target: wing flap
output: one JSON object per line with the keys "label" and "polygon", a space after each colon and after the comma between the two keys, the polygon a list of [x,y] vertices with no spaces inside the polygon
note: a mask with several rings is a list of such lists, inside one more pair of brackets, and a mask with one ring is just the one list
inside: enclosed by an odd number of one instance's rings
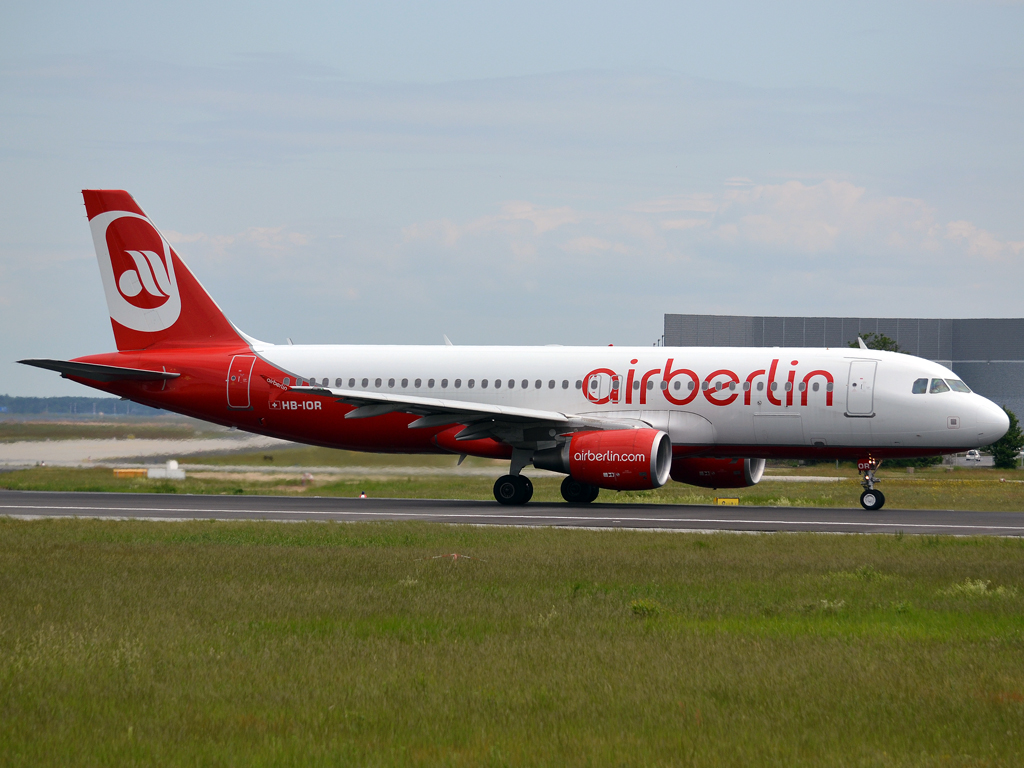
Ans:
{"label": "wing flap", "polygon": [[[372,392],[362,392],[324,387],[304,386],[290,386],[289,391],[333,397],[342,402],[357,406],[354,418],[364,418],[359,412],[366,408],[365,416],[379,415],[387,412],[400,411],[430,416],[448,414],[470,418],[481,417],[499,418],[503,421],[522,422],[544,422],[567,423],[571,420],[567,414],[551,411],[417,396]],[[394,405],[390,410],[368,410],[371,406]],[[458,418],[453,418],[449,423],[457,422]],[[434,422],[428,422],[425,426],[433,425]],[[412,423],[418,425],[422,419]]]}

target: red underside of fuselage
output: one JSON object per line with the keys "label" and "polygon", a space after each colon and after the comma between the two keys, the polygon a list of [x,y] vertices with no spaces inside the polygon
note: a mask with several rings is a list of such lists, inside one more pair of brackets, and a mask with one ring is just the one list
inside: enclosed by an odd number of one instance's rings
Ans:
{"label": "red underside of fuselage", "polygon": [[[396,412],[366,419],[345,419],[353,407],[330,398],[289,392],[278,384],[286,374],[257,356],[252,369],[246,407],[229,407],[224,375],[233,356],[253,354],[248,347],[205,348],[201,349],[170,349],[106,354],[77,358],[78,362],[179,373],[180,377],[168,381],[102,383],[71,376],[71,380],[142,404],[263,435],[331,448],[384,453],[462,453],[490,458],[510,458],[511,447],[490,439],[456,442],[454,424],[429,429],[408,429],[409,423],[419,417]],[[877,459],[921,457],[951,453],[956,449],[917,449],[900,447],[731,445],[699,446],[673,445],[673,457],[700,456],[778,459],[857,460],[869,455]]]}

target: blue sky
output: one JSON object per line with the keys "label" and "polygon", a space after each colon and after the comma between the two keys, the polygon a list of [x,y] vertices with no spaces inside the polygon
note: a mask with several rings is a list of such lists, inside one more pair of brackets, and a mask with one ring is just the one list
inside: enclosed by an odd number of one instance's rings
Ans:
{"label": "blue sky", "polygon": [[0,32],[0,258],[0,393],[67,394],[86,391],[49,374],[10,364],[23,356],[69,357],[111,350],[113,343],[79,189],[109,187],[129,189],[237,325],[257,337],[277,342],[438,343],[445,332],[457,343],[651,344],[660,334],[663,312],[917,316],[1020,316],[1024,252],[1024,82],[1024,4],[932,1],[913,3],[467,3],[281,4],[259,3],[32,3],[5,7]]}

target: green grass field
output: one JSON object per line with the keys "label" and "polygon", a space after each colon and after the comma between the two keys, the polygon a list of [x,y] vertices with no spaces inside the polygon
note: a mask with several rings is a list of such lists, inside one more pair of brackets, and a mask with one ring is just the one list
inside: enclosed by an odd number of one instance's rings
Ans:
{"label": "green grass field", "polygon": [[[136,438],[185,440],[200,436],[200,431],[193,424],[180,421],[124,420],[120,422],[83,422],[0,420],[0,442],[85,439],[131,439]],[[210,427],[209,431],[225,431],[218,427]]]}
{"label": "green grass field", "polygon": [[[254,474],[189,474],[185,481],[149,480],[145,478],[117,479],[109,469],[68,469],[47,467],[0,473],[0,488],[14,490],[79,491],[341,496],[355,497],[363,490],[372,498],[420,498],[493,500],[491,479],[484,477],[410,475],[406,477],[374,476],[371,469],[361,478],[345,478],[327,474],[315,475],[313,480],[304,484],[300,469],[269,478]],[[940,471],[910,475],[893,471],[879,486],[887,496],[887,508],[992,511],[1014,511],[1024,509],[1024,482],[1000,482],[1000,478],[1017,474],[972,468],[951,473]],[[604,503],[711,504],[716,496],[738,497],[743,505],[770,506],[858,507],[861,488],[854,477],[838,483],[785,483],[766,481],[750,488],[714,490],[697,488],[672,482],[654,491],[622,492],[602,491],[598,501]],[[561,502],[559,478],[535,478],[535,501]],[[449,467],[455,459],[447,457]]]}
{"label": "green grass field", "polygon": [[1024,544],[1020,539],[891,536],[749,535],[502,529],[419,524],[274,524],[0,520],[0,763],[7,765],[540,765],[1015,766],[1024,763]]}

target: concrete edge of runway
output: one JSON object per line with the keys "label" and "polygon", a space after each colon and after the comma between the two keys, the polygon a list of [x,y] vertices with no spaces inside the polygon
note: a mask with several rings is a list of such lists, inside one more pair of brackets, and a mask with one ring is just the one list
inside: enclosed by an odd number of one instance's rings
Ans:
{"label": "concrete edge of runway", "polygon": [[175,494],[141,494],[21,491],[0,491],[0,515],[18,519],[73,518],[120,520],[185,521],[191,520],[320,521],[348,522],[412,520],[454,524],[618,530],[714,532],[760,532],[807,531],[829,533],[859,533],[1024,536],[1024,512],[979,512],[885,509],[874,513],[859,509],[797,507],[709,506],[654,504],[591,504],[537,503],[519,507],[503,507],[494,502],[406,499],[357,499],[345,497],[313,497]]}

